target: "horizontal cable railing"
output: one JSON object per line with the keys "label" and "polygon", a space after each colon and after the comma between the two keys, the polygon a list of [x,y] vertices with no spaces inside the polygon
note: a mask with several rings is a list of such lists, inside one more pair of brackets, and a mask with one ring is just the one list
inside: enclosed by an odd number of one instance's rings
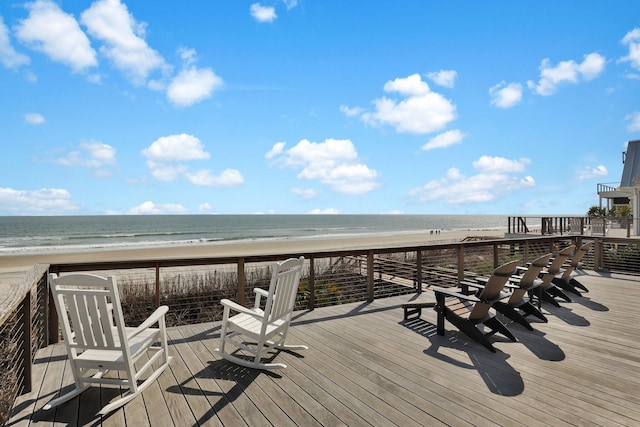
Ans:
{"label": "horizontal cable railing", "polygon": [[595,241],[583,260],[585,268],[640,275],[640,240],[579,235],[562,235],[443,243],[409,247],[385,248],[240,257],[148,260],[46,265],[37,265],[13,288],[8,298],[0,303],[0,424],[4,421],[16,396],[30,388],[32,363],[36,350],[59,340],[57,315],[50,299],[47,283],[47,273],[91,272],[105,275],[112,274],[117,276],[126,323],[137,325],[158,306],[166,303],[170,308],[167,318],[168,325],[178,325],[219,321],[222,315],[220,299],[228,298],[245,305],[251,305],[255,297],[254,288],[268,289],[272,262],[291,257],[306,256],[295,308],[299,310],[421,292],[433,286],[455,286],[462,280],[488,274],[497,266],[508,261],[518,259],[520,266],[548,252],[556,253],[567,245]]}

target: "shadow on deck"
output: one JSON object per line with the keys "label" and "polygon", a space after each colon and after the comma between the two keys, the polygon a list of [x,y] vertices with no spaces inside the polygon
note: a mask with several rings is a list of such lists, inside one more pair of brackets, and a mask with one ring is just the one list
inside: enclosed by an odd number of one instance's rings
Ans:
{"label": "shadow on deck", "polygon": [[[640,421],[640,326],[637,317],[640,295],[640,281],[637,277],[616,275],[609,277],[590,272],[579,278],[591,291],[558,308],[543,305],[549,324],[532,320],[535,330],[531,332],[516,324],[508,325],[519,341],[515,343],[493,336],[498,352],[494,355],[447,324],[444,338],[435,333],[436,312],[424,309],[421,318],[404,322],[401,306],[410,296],[379,299],[370,304],[356,303],[296,313],[289,341],[307,344],[311,349],[298,353],[281,352],[273,357],[289,365],[286,369],[263,373],[229,364],[214,353],[219,335],[219,323],[201,324],[169,329],[173,358],[170,368],[140,397],[105,417],[95,416],[103,404],[120,393],[110,388],[94,388],[55,410],[44,412],[40,408],[62,388],[72,383],[62,343],[40,350],[34,369],[34,390],[17,401],[8,425],[50,425],[57,423],[76,425],[186,426],[201,425],[445,425],[638,425]],[[431,291],[425,291],[421,299],[434,299]]]}

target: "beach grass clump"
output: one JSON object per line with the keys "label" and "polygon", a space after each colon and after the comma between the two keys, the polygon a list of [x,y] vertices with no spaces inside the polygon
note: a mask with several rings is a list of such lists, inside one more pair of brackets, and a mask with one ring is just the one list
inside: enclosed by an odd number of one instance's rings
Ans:
{"label": "beach grass clump", "polygon": [[[168,305],[170,310],[166,317],[167,326],[173,326],[214,321],[222,318],[222,307],[219,302],[224,298],[234,298],[237,292],[237,273],[226,271],[211,271],[195,272],[164,274],[161,278],[158,299],[161,305]],[[145,320],[156,308],[156,290],[154,278],[138,278],[132,281],[124,277],[120,282],[120,295],[126,324],[136,325]]]}

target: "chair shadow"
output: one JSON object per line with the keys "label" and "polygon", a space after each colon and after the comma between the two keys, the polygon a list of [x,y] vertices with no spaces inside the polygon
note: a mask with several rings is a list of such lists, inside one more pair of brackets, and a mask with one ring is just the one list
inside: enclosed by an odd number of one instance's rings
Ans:
{"label": "chair shadow", "polygon": [[545,304],[545,309],[549,311],[549,313],[568,324],[576,326],[585,327],[590,325],[590,322],[584,317],[575,313],[566,303],[562,303],[561,307],[556,307],[550,304]]}
{"label": "chair shadow", "polygon": [[546,338],[546,333],[536,329],[536,323],[530,323],[535,330],[531,331],[516,323],[508,323],[510,322],[506,317],[503,321],[515,335],[519,342],[540,359],[550,361],[561,361],[565,359],[566,355],[559,345],[558,345]]}
{"label": "chair shadow", "polygon": [[[445,336],[437,335],[437,326],[420,318],[399,322],[404,326],[429,340],[431,344],[429,348],[423,350],[425,354],[443,361],[459,368],[476,370],[485,383],[490,392],[502,396],[518,396],[524,391],[524,383],[520,374],[506,361],[511,356],[499,350],[495,353],[490,352],[482,346],[472,341],[464,341],[458,338],[458,333],[451,334],[448,330]],[[440,348],[447,348],[467,354],[470,362],[466,363],[455,359],[440,352]]]}
{"label": "chair shadow", "polygon": [[[281,378],[280,374],[265,370],[253,369],[237,365],[224,359],[212,361],[200,371],[196,373],[188,379],[179,384],[168,387],[166,391],[178,394],[202,396],[206,397],[212,407],[198,421],[198,425],[203,425],[216,416],[219,411],[239,398],[256,378],[262,374],[276,378]],[[212,385],[211,381],[214,381],[216,385],[215,389],[206,389]],[[234,385],[229,389],[225,382],[230,382]],[[271,359],[277,356],[276,351]]]}
{"label": "chair shadow", "polygon": [[573,301],[581,305],[594,311],[598,311],[602,312],[609,311],[608,307],[600,303],[594,301],[590,298],[582,294],[581,298],[575,298]]}

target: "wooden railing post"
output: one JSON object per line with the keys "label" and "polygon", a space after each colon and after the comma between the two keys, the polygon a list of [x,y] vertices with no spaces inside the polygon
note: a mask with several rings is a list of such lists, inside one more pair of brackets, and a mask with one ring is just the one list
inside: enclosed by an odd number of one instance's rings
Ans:
{"label": "wooden railing post", "polygon": [[32,361],[31,359],[33,351],[32,346],[32,330],[31,325],[32,321],[31,304],[32,291],[26,292],[26,294],[22,302],[22,313],[19,315],[22,322],[22,336],[23,340],[22,345],[22,385],[23,393],[27,393],[31,391],[32,381]]}
{"label": "wooden railing post", "polygon": [[498,246],[495,242],[493,245],[493,267],[494,269],[498,267],[499,263],[498,248]]}
{"label": "wooden railing post", "polygon": [[373,302],[374,298],[374,289],[375,285],[374,278],[374,252],[370,250],[367,254],[367,282],[368,286],[367,299],[368,302]]}
{"label": "wooden railing post", "polygon": [[465,277],[464,274],[464,245],[459,245],[457,249],[457,258],[458,258],[457,262],[458,268],[457,276],[458,283],[463,282]]}
{"label": "wooden railing post", "polygon": [[245,306],[245,290],[246,282],[244,266],[245,262],[245,257],[239,257],[237,263],[238,288],[237,302],[241,305]]}
{"label": "wooden railing post", "polygon": [[312,255],[309,259],[310,266],[309,281],[309,291],[310,293],[308,307],[309,310],[313,310],[315,307],[315,265],[314,258]]}
{"label": "wooden railing post", "polygon": [[600,271],[602,266],[603,260],[603,239],[599,238],[595,238],[594,251],[594,262],[593,260],[594,265],[593,267],[595,271]]}
{"label": "wooden railing post", "polygon": [[48,344],[55,344],[59,342],[59,327],[58,322],[59,322],[57,310],[55,307],[55,302],[49,286],[48,279],[47,275],[47,296],[44,297],[49,300],[47,304],[48,308],[47,323],[46,327],[48,330]]}
{"label": "wooden railing post", "polygon": [[416,252],[416,290],[419,295],[422,291],[422,252],[419,248]]}
{"label": "wooden railing post", "polygon": [[156,262],[155,269],[155,304],[156,308],[161,306],[160,305],[160,266],[158,262]]}

